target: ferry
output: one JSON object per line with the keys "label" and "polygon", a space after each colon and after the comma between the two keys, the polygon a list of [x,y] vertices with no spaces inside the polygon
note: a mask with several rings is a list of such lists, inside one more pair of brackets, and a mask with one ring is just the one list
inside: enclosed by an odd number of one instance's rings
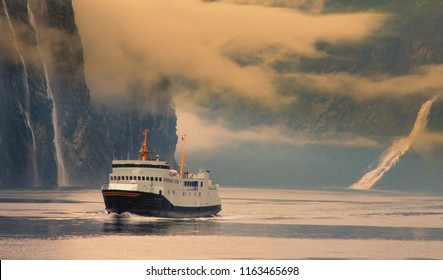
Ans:
{"label": "ferry", "polygon": [[147,156],[152,153],[147,147],[148,130],[146,128],[142,133],[143,137],[138,160],[112,160],[112,171],[109,176],[109,183],[100,187],[107,212],[120,214],[126,212],[144,216],[148,216],[172,218],[189,218],[214,216],[221,211],[221,201],[218,194],[219,184],[213,184],[208,170],[202,169],[194,173],[184,172],[184,147],[182,151],[182,157],[179,171],[172,169],[169,163],[165,161],[161,161],[158,155],[153,159]]}

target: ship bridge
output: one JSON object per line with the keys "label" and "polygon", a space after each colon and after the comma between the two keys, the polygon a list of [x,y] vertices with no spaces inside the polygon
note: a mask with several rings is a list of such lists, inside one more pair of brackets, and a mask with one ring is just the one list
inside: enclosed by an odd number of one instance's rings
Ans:
{"label": "ship bridge", "polygon": [[147,160],[114,160],[112,163],[112,168],[142,168],[163,169],[170,169],[170,166],[168,162],[161,161]]}

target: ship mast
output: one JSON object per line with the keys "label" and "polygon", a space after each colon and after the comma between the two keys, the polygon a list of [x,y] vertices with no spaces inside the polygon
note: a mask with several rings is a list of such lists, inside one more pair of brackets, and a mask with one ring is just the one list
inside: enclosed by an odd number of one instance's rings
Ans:
{"label": "ship mast", "polygon": [[140,155],[139,158],[139,160],[141,156],[141,160],[147,160],[147,159],[146,155],[151,152],[147,149],[147,143],[148,129],[144,129],[142,133],[143,137],[144,135],[144,139],[141,143],[141,148],[139,150]]}
{"label": "ship mast", "polygon": [[183,137],[182,135],[182,143],[183,141],[182,150],[181,163],[179,164],[180,166],[180,173],[181,177],[183,175],[183,171],[185,164],[185,147],[186,133]]}

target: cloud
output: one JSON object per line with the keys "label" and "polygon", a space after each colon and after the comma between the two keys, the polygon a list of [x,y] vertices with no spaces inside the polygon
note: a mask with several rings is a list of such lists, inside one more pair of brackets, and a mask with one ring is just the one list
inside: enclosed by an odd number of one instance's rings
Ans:
{"label": "cloud", "polygon": [[[221,148],[228,149],[239,144],[244,143],[280,144],[292,146],[319,145],[357,147],[379,147],[381,144],[371,139],[349,133],[327,133],[312,135],[305,133],[296,133],[288,129],[283,125],[275,125],[271,126],[263,125],[254,126],[237,130],[230,129],[227,124],[221,119],[214,121],[205,120],[200,116],[205,115],[204,111],[205,109],[197,107],[188,101],[179,98],[176,102],[185,105],[176,110],[177,118],[177,134],[180,137],[186,134],[186,150],[192,152],[201,152]],[[177,150],[177,155],[179,158],[182,143],[179,143]]]}
{"label": "cloud", "polygon": [[443,145],[443,133],[441,132],[436,132],[426,131],[421,134],[417,136],[412,146],[412,149],[417,152],[423,155],[428,155],[434,152],[437,147],[442,147]]}
{"label": "cloud", "polygon": [[364,77],[347,73],[330,73],[326,74],[304,73],[299,73],[293,74],[297,84],[304,87],[319,90],[324,93],[350,96],[358,100],[364,100],[369,98],[384,97],[399,97],[409,95],[419,95],[431,97],[443,93],[443,65],[429,65],[418,68],[414,74],[393,77],[387,75],[383,75],[375,77]]}
{"label": "cloud", "polygon": [[[17,59],[18,50],[26,63],[35,66],[41,65],[41,58],[35,50],[35,35],[34,31],[30,25],[25,23],[21,20],[17,20],[11,17],[7,17],[0,14],[0,62],[15,63]],[[2,13],[4,8],[0,8]]]}
{"label": "cloud", "polygon": [[98,0],[94,1],[76,0],[74,4],[76,15],[76,21],[82,37],[85,53],[87,79],[93,98],[106,99],[115,96],[125,96],[128,81],[141,80],[148,84],[156,81],[159,75],[179,75],[191,80],[208,84],[215,88],[227,88],[245,98],[271,104],[280,102],[272,83],[275,74],[265,68],[250,65],[242,67],[225,55],[224,48],[227,44],[231,48],[239,42],[237,48],[241,48],[246,52],[250,49],[258,48],[265,44],[277,44],[303,55],[316,55],[315,43],[319,41],[336,42],[343,40],[361,40],[372,33],[384,23],[385,15],[369,13],[315,15],[291,9],[193,1],[173,0],[169,1],[157,0],[147,1],[135,0],[128,3],[121,1]]}
{"label": "cloud", "polygon": [[[221,2],[238,4],[245,5],[256,5],[274,7],[285,7],[289,8],[298,9],[312,13],[317,14],[321,13],[324,9],[325,0],[220,0]],[[206,2],[212,2],[210,0]]]}

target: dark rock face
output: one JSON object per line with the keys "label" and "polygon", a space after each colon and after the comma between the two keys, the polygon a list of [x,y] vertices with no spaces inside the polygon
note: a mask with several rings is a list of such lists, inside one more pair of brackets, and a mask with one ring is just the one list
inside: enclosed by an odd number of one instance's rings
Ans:
{"label": "dark rock face", "polygon": [[141,106],[132,106],[131,100],[122,108],[96,104],[92,105],[84,74],[84,65],[82,44],[74,19],[74,13],[71,1],[57,0],[40,1],[24,0],[17,1],[4,0],[0,2],[0,185],[11,186],[72,184],[100,184],[106,181],[112,158],[126,156],[129,147],[132,159],[138,148],[140,137],[136,136],[146,127],[152,132],[149,140],[160,155],[175,164],[174,155],[176,140],[176,118],[167,86],[160,82],[158,88],[144,89],[150,97],[158,94],[158,110],[151,112]]}
{"label": "dark rock face", "polygon": [[0,155],[0,183],[5,184],[14,183],[22,185],[37,184],[57,184],[56,161],[54,154],[52,116],[53,101],[48,94],[45,76],[43,59],[37,48],[36,34],[29,20],[26,1],[2,1],[0,5],[0,21],[1,29],[0,33],[2,54],[0,58],[0,106],[1,110],[0,143],[1,150]]}

